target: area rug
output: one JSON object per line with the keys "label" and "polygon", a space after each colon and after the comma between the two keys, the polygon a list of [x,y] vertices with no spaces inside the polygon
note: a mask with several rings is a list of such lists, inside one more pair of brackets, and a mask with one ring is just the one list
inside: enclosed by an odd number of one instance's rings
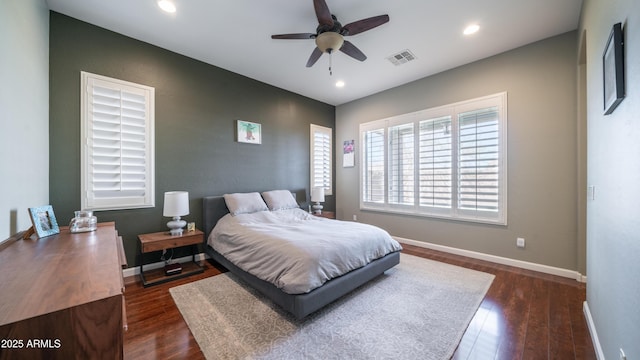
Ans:
{"label": "area rug", "polygon": [[226,273],[169,289],[173,298],[201,349],[207,359],[450,359],[493,280],[493,275],[401,253],[401,263],[358,289],[302,320],[297,320],[232,274]]}

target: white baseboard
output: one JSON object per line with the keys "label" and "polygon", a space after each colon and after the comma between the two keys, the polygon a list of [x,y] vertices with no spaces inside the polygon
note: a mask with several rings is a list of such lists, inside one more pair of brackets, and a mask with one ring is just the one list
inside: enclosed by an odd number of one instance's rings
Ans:
{"label": "white baseboard", "polygon": [[[463,256],[526,269],[573,279],[582,282],[586,282],[586,276],[583,275],[576,271],[523,261],[483,253],[461,249],[420,241],[393,236],[398,242]],[[135,266],[123,270],[123,277],[139,275],[140,271],[140,266]],[[164,266],[164,261],[153,263],[145,264],[145,268],[150,270],[160,268]],[[196,255],[196,261],[201,261],[210,257],[204,253],[200,253]],[[191,256],[174,259],[174,262],[186,262],[191,260]]]}
{"label": "white baseboard", "polygon": [[430,249],[454,254],[473,258],[521,268],[573,279],[580,282],[586,282],[586,277],[577,271],[555,267],[503,257],[467,250],[441,245],[393,236],[399,242],[421,247]]}
{"label": "white baseboard", "polygon": [[[140,267],[138,266],[127,268],[123,270],[123,277],[135,276],[140,274]],[[166,264],[162,261],[160,262],[152,263],[144,265],[145,271],[150,270],[161,268]],[[202,261],[209,258],[208,254],[200,253],[195,255],[196,261]],[[173,262],[187,262],[192,260],[192,256],[186,256],[181,258],[173,259]]]}
{"label": "white baseboard", "polygon": [[583,310],[587,323],[588,327],[592,340],[592,341],[596,354],[598,360],[605,360],[604,354],[601,346],[599,340],[593,319],[587,301],[583,301]]}

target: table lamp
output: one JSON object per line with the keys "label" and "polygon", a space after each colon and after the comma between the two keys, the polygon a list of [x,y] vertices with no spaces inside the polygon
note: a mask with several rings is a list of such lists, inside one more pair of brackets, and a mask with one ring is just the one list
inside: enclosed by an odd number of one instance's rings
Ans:
{"label": "table lamp", "polygon": [[164,193],[164,203],[163,216],[168,217],[172,217],[172,220],[167,223],[167,225],[170,229],[170,234],[173,236],[177,236],[182,235],[183,229],[186,225],[186,221],[180,219],[181,216],[185,216],[189,214],[189,201],[188,192],[184,191],[172,191]]}
{"label": "table lamp", "polygon": [[314,187],[312,190],[311,197],[311,201],[316,203],[312,206],[315,215],[316,213],[317,215],[321,214],[322,209],[323,207],[320,203],[325,201],[324,188],[325,187]]}

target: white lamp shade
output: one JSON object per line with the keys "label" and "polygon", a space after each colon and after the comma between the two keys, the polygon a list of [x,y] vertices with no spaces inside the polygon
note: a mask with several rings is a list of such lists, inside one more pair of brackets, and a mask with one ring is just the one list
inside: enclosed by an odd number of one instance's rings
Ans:
{"label": "white lamp shade", "polygon": [[188,192],[184,191],[174,191],[170,192],[164,192],[164,203],[163,216],[167,217],[184,216],[189,214],[189,199]]}
{"label": "white lamp shade", "polygon": [[311,197],[311,201],[314,202],[324,202],[325,200],[324,187],[314,187],[312,190]]}

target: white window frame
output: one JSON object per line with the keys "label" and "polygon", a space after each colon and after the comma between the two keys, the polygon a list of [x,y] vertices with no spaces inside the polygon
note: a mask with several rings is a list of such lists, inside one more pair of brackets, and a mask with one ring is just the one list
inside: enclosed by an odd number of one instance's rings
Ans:
{"label": "white window frame", "polygon": [[[310,124],[310,190],[318,186],[324,186],[325,191],[325,195],[333,195],[333,142],[332,129],[314,124]],[[319,134],[329,143],[321,144],[316,143],[316,135]],[[317,174],[319,168],[321,168],[322,174]],[[320,182],[316,181],[319,178],[324,179]]]}
{"label": "white window frame", "polygon": [[[362,147],[359,190],[360,209],[422,216],[501,225],[507,225],[507,92],[487,96],[447,105],[360,124],[359,130]],[[460,136],[459,132],[458,115],[472,111],[482,110],[488,108],[495,108],[498,115],[497,134],[498,159],[492,161],[497,162],[498,169],[497,176],[497,211],[479,209],[471,210],[459,206],[458,188],[462,186],[458,182],[461,161],[459,157]],[[451,206],[420,206],[420,200],[419,159],[420,149],[419,128],[421,121],[447,117],[451,118],[451,182]],[[391,172],[390,146],[397,146],[390,143],[390,129],[409,124],[413,124],[413,136],[414,150],[406,153],[414,153],[413,163],[404,168],[408,175],[412,170],[415,176],[406,183],[414,187],[413,192],[407,191],[410,195],[400,202],[397,197],[391,197],[391,177],[398,174]],[[374,145],[366,144],[368,133],[379,139]],[[377,155],[368,156],[369,146],[374,146]],[[373,169],[367,173],[369,164]],[[379,136],[384,137],[381,144]],[[383,195],[378,192],[383,191]]]}
{"label": "white window frame", "polygon": [[[110,210],[155,207],[155,177],[154,156],[155,88],[81,71],[81,208],[85,210]],[[104,96],[94,95],[102,92]]]}

